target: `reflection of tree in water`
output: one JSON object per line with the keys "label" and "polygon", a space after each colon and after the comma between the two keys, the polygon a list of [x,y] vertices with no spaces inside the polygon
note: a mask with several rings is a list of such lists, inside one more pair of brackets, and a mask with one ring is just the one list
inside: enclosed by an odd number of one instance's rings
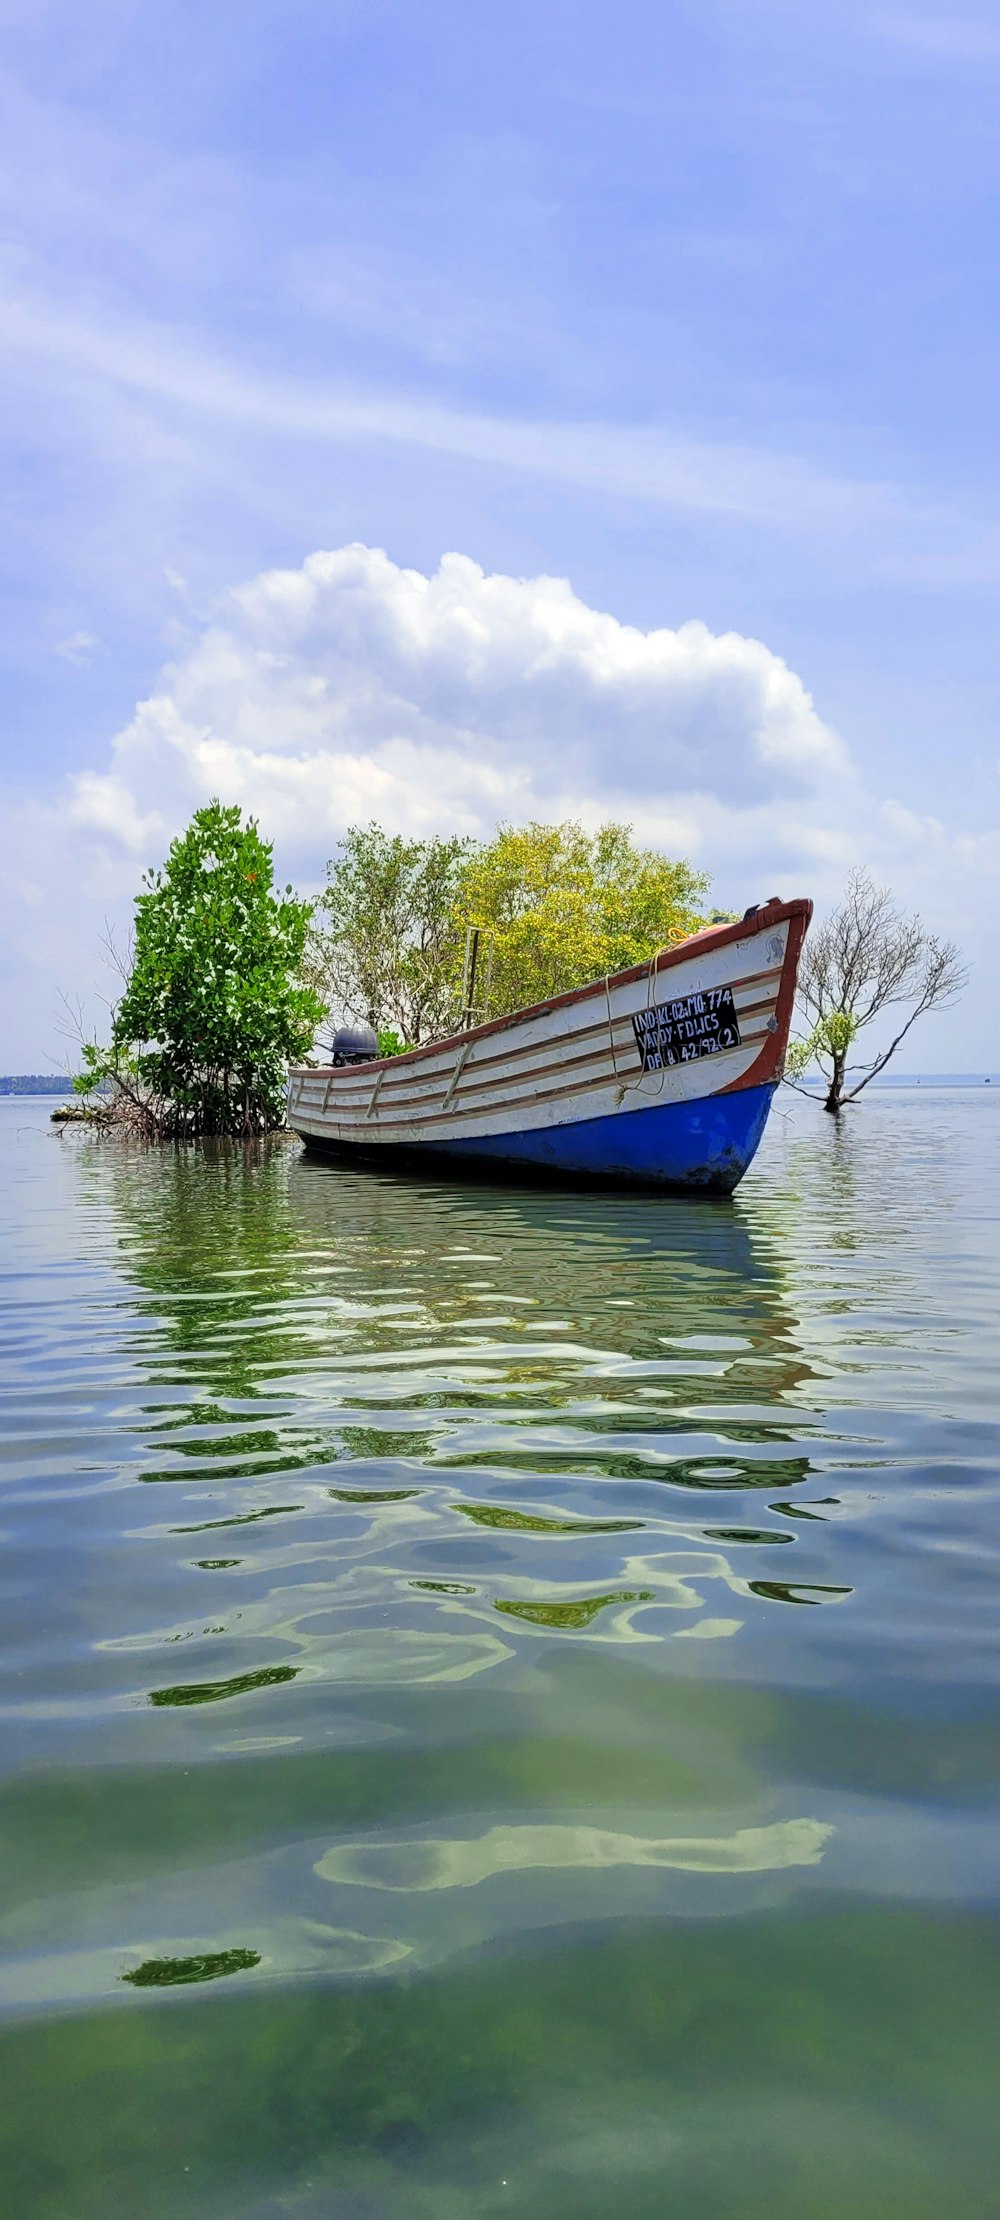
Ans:
{"label": "reflection of tree in water", "polygon": [[223,1701],[264,1688],[284,1684],[296,1678],[298,1668],[288,1665],[262,1668],[222,1680],[179,1684],[152,1690],[147,1699],[154,1708],[180,1708]]}
{"label": "reflection of tree in water", "polygon": [[[888,1093],[868,1096],[864,1107],[833,1122],[818,1114],[804,1126],[797,1121],[788,1138],[779,1193],[768,1197],[767,1218],[782,1242],[795,1279],[804,1266],[841,1253],[864,1260],[864,1287],[875,1288],[884,1271],[896,1276],[912,1231],[914,1191],[919,1190],[922,1215],[947,1219],[955,1205],[955,1186],[947,1135],[915,1124],[904,1103]],[[738,1207],[753,1208],[750,1192]]]}
{"label": "reflection of tree in water", "polygon": [[[610,1362],[598,1391],[615,1399],[614,1358],[633,1368],[646,1360],[697,1401],[713,1398],[724,1366],[728,1402],[750,1357],[755,1388],[766,1358],[769,1396],[800,1381],[804,1367],[774,1246],[756,1241],[750,1223],[730,1209],[677,1199],[466,1187],[314,1163],[280,1145],[249,1150],[218,1147],[116,1154],[102,1181],[116,1222],[118,1265],[156,1301],[158,1347],[190,1357],[207,1389],[205,1418],[212,1419],[211,1395],[254,1395],[261,1371],[360,1347],[370,1353],[439,1344],[459,1333],[464,1365],[493,1362],[491,1343],[501,1342],[505,1380],[554,1400],[561,1391],[553,1320],[579,1343]],[[355,1454],[391,1454],[398,1437],[373,1430],[350,1445]],[[545,1352],[517,1347],[534,1338],[535,1312]],[[482,1321],[482,1351],[467,1339]]]}
{"label": "reflection of tree in water", "polygon": [[[541,1634],[629,1638],[632,1615],[660,1605],[671,1583],[669,1554],[651,1582],[614,1547],[618,1535],[675,1524],[669,1491],[708,1496],[752,1489],[791,1500],[810,1470],[789,1399],[809,1376],[773,1218],[761,1231],[752,1214],[703,1202],[440,1183],[314,1163],[281,1144],[247,1151],[226,1146],[105,1156],[100,1169],[101,1202],[110,1202],[118,1262],[153,1324],[133,1341],[154,1392],[141,1431],[165,1453],[144,1480],[205,1479],[216,1497],[209,1515],[181,1517],[174,1530],[208,1540],[239,1524],[249,1545],[266,1521],[317,1511],[300,1475],[353,1461],[358,1483],[321,1490],[330,1514],[356,1523],[328,1532],[349,1565],[358,1516],[386,1522],[434,1480],[416,1547],[455,1554],[457,1526],[480,1531],[482,1548],[462,1562],[414,1562],[405,1555],[382,1570],[385,1592],[466,1610]],[[249,1695],[283,1677],[244,1649],[224,1667],[154,1691],[154,1705],[185,1708]],[[724,1547],[718,1577],[753,1557],[759,1547],[794,1537],[735,1520],[688,1543]],[[288,1633],[299,1619],[287,1600],[242,1618],[241,1636]],[[628,1486],[627,1517],[607,1517],[577,1493],[608,1481]],[[803,1585],[766,1579],[740,1592],[775,1602],[804,1598]],[[561,1558],[542,1569],[521,1552],[558,1543]],[[459,1569],[481,1582],[482,1605],[447,1577]],[[232,1564],[206,1556],[200,1570],[225,1579]],[[516,1547],[507,1575],[490,1544]],[[248,1504],[243,1488],[255,1479],[270,1485]],[[350,1627],[356,1593],[347,1582],[343,1606]]]}
{"label": "reflection of tree in water", "polygon": [[[288,1324],[275,1310],[286,1303],[296,1287],[295,1256],[290,1244],[286,1201],[287,1147],[265,1143],[250,1148],[218,1144],[137,1151],[109,1147],[101,1153],[102,1191],[111,1209],[118,1268],[151,1302],[141,1305],[156,1319],[156,1357],[180,1355],[207,1390],[204,1418],[208,1423],[225,1413],[211,1407],[211,1396],[254,1397],[261,1367],[280,1358],[287,1345]],[[164,1431],[174,1423],[189,1425],[202,1411],[189,1405],[182,1421],[163,1416]]]}
{"label": "reflection of tree in water", "polygon": [[824,1583],[797,1583],[750,1579],[747,1585],[752,1593],[767,1600],[782,1602],[795,1605],[816,1605],[825,1597],[843,1597],[854,1593],[850,1587]]}
{"label": "reflection of tree in water", "polygon": [[[784,1401],[810,1375],[789,1296],[781,1241],[739,1209],[692,1200],[440,1182],[314,1162],[284,1145],[93,1152],[80,1171],[89,1197],[110,1210],[116,1261],[156,1326],[132,1344],[151,1381],[167,1391],[142,1426],[171,1460],[143,1474],[148,1480],[198,1474],[216,1484],[313,1470],[342,1459],[392,1465],[402,1456],[442,1469],[486,1468],[515,1479],[551,1475],[679,1485],[692,1490],[795,1489],[809,1470]],[[711,1432],[710,1460],[677,1439]],[[263,1396],[279,1410],[252,1412]],[[303,1373],[318,1392],[302,1394]]]}
{"label": "reflection of tree in water", "polygon": [[[290,1206],[343,1240],[375,1220],[382,1249],[418,1265],[420,1293],[443,1341],[480,1323],[468,1294],[481,1295],[487,1319],[468,1356],[492,1366],[481,1399],[487,1423],[481,1448],[469,1424],[453,1442],[446,1427],[430,1461],[435,1472],[455,1473],[459,1496],[475,1473],[477,1501],[454,1501],[455,1513],[488,1532],[539,1540],[616,1532],[656,1522],[648,1489],[662,1489],[669,1523],[669,1491],[779,1495],[793,1520],[792,1498],[812,1469],[792,1400],[815,1374],[801,1344],[784,1256],[782,1216],[654,1198],[439,1186],[369,1174],[370,1184],[305,1159],[291,1167]],[[493,1609],[531,1629],[581,1635],[613,1618],[623,1633],[632,1613],[661,1601],[660,1592],[618,1583],[625,1566],[608,1560],[591,1593],[555,1576],[532,1583],[529,1559],[517,1558],[523,1593],[494,1593]],[[569,1501],[565,1518],[538,1485],[549,1476],[569,1490],[607,1479],[642,1485],[638,1519],[588,1520]],[[703,1538],[727,1543],[732,1573],[750,1571],[756,1547],[795,1542],[794,1526],[765,1528],[734,1523]],[[836,1600],[840,1586],[760,1579],[742,1592],[771,1603]],[[426,1407],[431,1398],[402,1372],[397,1388]],[[704,1450],[676,1437],[711,1434]],[[484,1589],[492,1588],[490,1559],[483,1557]],[[487,1473],[496,1480],[498,1501],[488,1501]],[[450,1383],[440,1403],[461,1403]]]}
{"label": "reflection of tree in water", "polygon": [[512,1506],[480,1505],[463,1503],[456,1506],[458,1512],[478,1525],[494,1530],[550,1535],[605,1534],[635,1531],[644,1522],[634,1519],[590,1520],[583,1518],[562,1519],[525,1512]]}
{"label": "reflection of tree in water", "polygon": [[[504,1411],[580,1400],[584,1380],[594,1408],[580,1420],[592,1431],[617,1422],[624,1401],[639,1421],[659,1428],[665,1422],[658,1381],[675,1401],[682,1386],[686,1406],[715,1400],[767,1402],[799,1385],[810,1369],[797,1340],[778,1246],[757,1236],[752,1221],[727,1207],[670,1198],[453,1183],[342,1169],[303,1157],[290,1165],[289,1211],[301,1238],[328,1239],[331,1254],[352,1254],[363,1281],[373,1268],[418,1294],[438,1342],[462,1333],[465,1364],[490,1367],[486,1399]],[[455,1401],[451,1385],[426,1397],[427,1405]],[[647,1415],[635,1406],[638,1388],[653,1405]]]}
{"label": "reflection of tree in water", "polygon": [[596,1596],[575,1598],[568,1600],[539,1600],[498,1599],[494,1608],[501,1614],[520,1619],[526,1623],[566,1632],[585,1630],[591,1626],[600,1613],[616,1605],[656,1602],[656,1591],[647,1589],[610,1591]]}

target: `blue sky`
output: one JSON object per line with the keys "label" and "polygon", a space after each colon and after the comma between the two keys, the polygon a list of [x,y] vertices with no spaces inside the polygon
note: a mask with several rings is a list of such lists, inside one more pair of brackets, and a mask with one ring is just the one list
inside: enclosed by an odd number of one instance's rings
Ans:
{"label": "blue sky", "polygon": [[[300,884],[315,884],[338,829],[355,814],[450,827],[565,807],[629,814],[651,838],[687,843],[734,907],[780,886],[828,900],[860,859],[962,942],[975,963],[975,1042],[967,1008],[914,1040],[913,1068],[1000,1062],[995,881],[1000,845],[996,651],[1000,14],[759,0],[652,6],[433,0],[216,0],[214,5],[0,0],[0,193],[2,197],[3,723],[5,953],[0,960],[0,1067],[39,1065],[56,1052],[56,989],[93,993],[101,917],[124,914],[140,869],[216,785],[257,808]],[[361,548],[318,573],[309,557]]]}

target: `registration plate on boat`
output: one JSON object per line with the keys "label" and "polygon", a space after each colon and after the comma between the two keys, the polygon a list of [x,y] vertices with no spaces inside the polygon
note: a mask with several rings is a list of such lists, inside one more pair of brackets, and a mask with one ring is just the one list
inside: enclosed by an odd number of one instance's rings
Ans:
{"label": "registration plate on boat", "polygon": [[633,1015],[632,1022],[644,1070],[657,1070],[740,1046],[741,1037],[731,987],[714,987],[695,991],[685,996],[644,1009]]}

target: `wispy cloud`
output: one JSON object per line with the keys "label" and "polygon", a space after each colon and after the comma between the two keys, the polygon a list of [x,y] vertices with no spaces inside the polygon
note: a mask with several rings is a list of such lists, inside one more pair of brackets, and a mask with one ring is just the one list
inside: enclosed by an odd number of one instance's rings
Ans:
{"label": "wispy cloud", "polygon": [[76,380],[83,372],[188,411],[225,418],[233,427],[246,426],[317,442],[372,437],[544,476],[585,489],[672,508],[740,518],[784,528],[859,526],[893,515],[898,503],[889,485],[828,474],[799,457],[756,446],[675,436],[659,424],[570,419],[542,420],[443,406],[416,396],[368,392],[275,378],[192,344],[179,346],[174,333],[147,323],[112,324],[62,318],[28,301],[10,300],[0,312],[0,331],[8,348],[59,363]]}
{"label": "wispy cloud", "polygon": [[873,18],[873,28],[877,34],[913,51],[944,60],[975,61],[1000,58],[1000,25],[981,18],[891,12]]}
{"label": "wispy cloud", "polygon": [[103,649],[103,644],[97,635],[84,629],[80,629],[56,645],[54,652],[66,661],[80,668],[87,666],[93,659],[95,653]]}

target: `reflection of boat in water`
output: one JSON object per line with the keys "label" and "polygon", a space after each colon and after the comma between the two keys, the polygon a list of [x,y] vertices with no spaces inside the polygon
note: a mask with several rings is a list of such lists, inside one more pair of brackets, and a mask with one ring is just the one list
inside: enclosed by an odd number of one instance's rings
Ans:
{"label": "reflection of boat in water", "polygon": [[[515,1177],[475,1182],[391,1161],[370,1166],[297,1150],[287,1158],[287,1254],[299,1253],[304,1276],[316,1267],[315,1287],[348,1297],[343,1326],[356,1325],[365,1362],[356,1372],[349,1337],[339,1333],[336,1344],[344,1397],[341,1419],[361,1455],[363,1428],[382,1426],[382,1412],[412,1408],[429,1441],[483,1414],[507,1436],[502,1447],[492,1430],[483,1460],[494,1484],[499,1471],[532,1481],[566,1471],[633,1481],[655,1477],[700,1494],[751,1488],[793,1493],[812,1469],[796,1403],[815,1372],[802,1340],[795,1285],[789,1278],[784,1213],[759,1192],[724,1209],[706,1209],[699,1195],[653,1195],[625,1187],[582,1194]],[[480,1444],[469,1438],[460,1451],[463,1472],[478,1467]],[[303,1325],[302,1354],[315,1364],[311,1319]],[[643,1447],[662,1436],[663,1456],[646,1460]],[[383,1434],[377,1454],[400,1447]]]}
{"label": "reflection of boat in water", "polygon": [[309,1147],[390,1160],[418,1156],[426,1165],[464,1162],[719,1193],[731,1192],[753,1159],[783,1067],[799,954],[811,913],[810,902],[772,900],[735,923],[708,929],[638,967],[397,1057],[290,1072],[288,1121]]}

